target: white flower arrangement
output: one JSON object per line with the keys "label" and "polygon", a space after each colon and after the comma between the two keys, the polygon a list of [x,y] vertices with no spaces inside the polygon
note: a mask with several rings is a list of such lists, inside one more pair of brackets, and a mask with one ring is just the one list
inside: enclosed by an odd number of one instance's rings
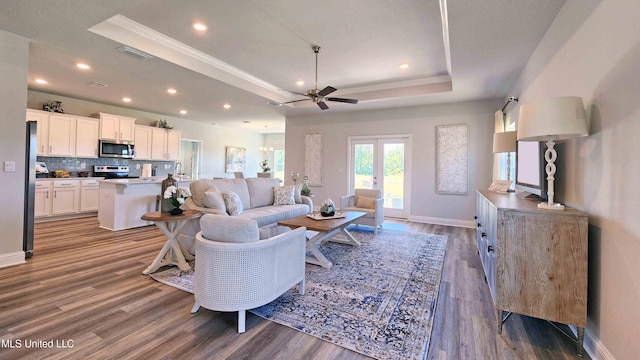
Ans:
{"label": "white flower arrangement", "polygon": [[186,199],[192,195],[189,189],[184,187],[177,188],[177,187],[172,185],[172,186],[167,187],[163,195],[164,199],[171,199],[172,205],[178,208],[184,203]]}

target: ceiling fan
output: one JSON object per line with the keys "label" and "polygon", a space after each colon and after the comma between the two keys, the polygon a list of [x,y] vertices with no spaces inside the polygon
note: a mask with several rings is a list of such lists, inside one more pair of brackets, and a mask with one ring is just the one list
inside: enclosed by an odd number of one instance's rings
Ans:
{"label": "ceiling fan", "polygon": [[328,97],[326,96],[336,91],[337,89],[331,86],[328,86],[321,90],[318,90],[317,80],[318,74],[318,54],[320,50],[320,46],[314,45],[311,47],[316,55],[315,80],[315,89],[308,90],[306,94],[294,92],[291,93],[297,94],[303,96],[309,97],[309,99],[304,99],[296,100],[285,102],[280,104],[285,104],[309,100],[311,100],[319,106],[323,110],[329,109],[329,108],[325,101],[330,101],[354,104],[358,104],[358,100],[354,99],[350,99],[333,97]]}

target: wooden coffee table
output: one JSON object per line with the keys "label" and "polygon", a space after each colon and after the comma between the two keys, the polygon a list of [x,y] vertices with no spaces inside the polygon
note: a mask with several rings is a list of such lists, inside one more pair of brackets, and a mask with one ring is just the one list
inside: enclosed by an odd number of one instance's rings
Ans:
{"label": "wooden coffee table", "polygon": [[[363,212],[351,211],[343,211],[344,218],[317,220],[310,218],[305,215],[278,222],[278,225],[292,227],[292,228],[305,227],[309,230],[316,231],[319,233],[306,241],[306,247],[313,256],[307,256],[306,261],[308,263],[319,265],[325,268],[331,268],[333,264],[323,255],[318,246],[322,241],[327,240],[357,246],[361,245],[346,229],[353,221],[367,214]],[[336,239],[332,237],[339,233],[346,235],[346,240]]]}

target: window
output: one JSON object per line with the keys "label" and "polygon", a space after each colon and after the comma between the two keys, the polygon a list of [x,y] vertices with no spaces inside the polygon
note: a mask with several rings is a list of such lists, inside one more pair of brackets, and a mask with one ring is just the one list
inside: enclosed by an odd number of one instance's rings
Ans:
{"label": "window", "polygon": [[284,169],[285,159],[285,154],[284,149],[278,149],[274,150],[274,161],[273,168],[274,178],[283,179],[284,181],[285,177]]}

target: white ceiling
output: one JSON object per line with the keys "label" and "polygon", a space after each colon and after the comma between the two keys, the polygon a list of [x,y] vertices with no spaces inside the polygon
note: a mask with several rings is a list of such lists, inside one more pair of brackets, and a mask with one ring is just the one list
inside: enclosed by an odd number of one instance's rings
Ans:
{"label": "white ceiling", "polygon": [[[328,102],[328,112],[348,111],[497,98],[519,95],[506,93],[558,12],[565,0],[490,0],[326,0],[321,2],[304,0],[83,0],[29,1],[0,0],[0,29],[31,39],[29,63],[29,89],[194,120],[262,131],[269,125],[269,132],[284,131],[284,116],[323,112],[311,100],[280,106],[267,104],[302,99],[289,91],[304,93],[315,87],[315,56],[310,46],[319,44],[318,89],[330,85],[339,90],[330,96],[360,99],[357,105]],[[153,59],[143,60],[116,50],[124,44],[153,55]],[[196,20],[206,23],[209,30],[200,34],[191,27]],[[92,65],[89,71],[81,71],[74,66],[78,61]],[[89,88],[91,82],[108,84],[103,88]],[[35,78],[47,79],[47,85],[35,84]],[[169,95],[165,90],[170,87],[177,89],[177,95]],[[409,63],[408,70],[399,70],[400,63]],[[295,85],[297,79],[306,81],[302,88]],[[133,98],[127,105],[121,101],[124,96]],[[179,115],[179,109],[188,109],[188,115]],[[229,110],[221,108],[224,103],[232,104]]]}

